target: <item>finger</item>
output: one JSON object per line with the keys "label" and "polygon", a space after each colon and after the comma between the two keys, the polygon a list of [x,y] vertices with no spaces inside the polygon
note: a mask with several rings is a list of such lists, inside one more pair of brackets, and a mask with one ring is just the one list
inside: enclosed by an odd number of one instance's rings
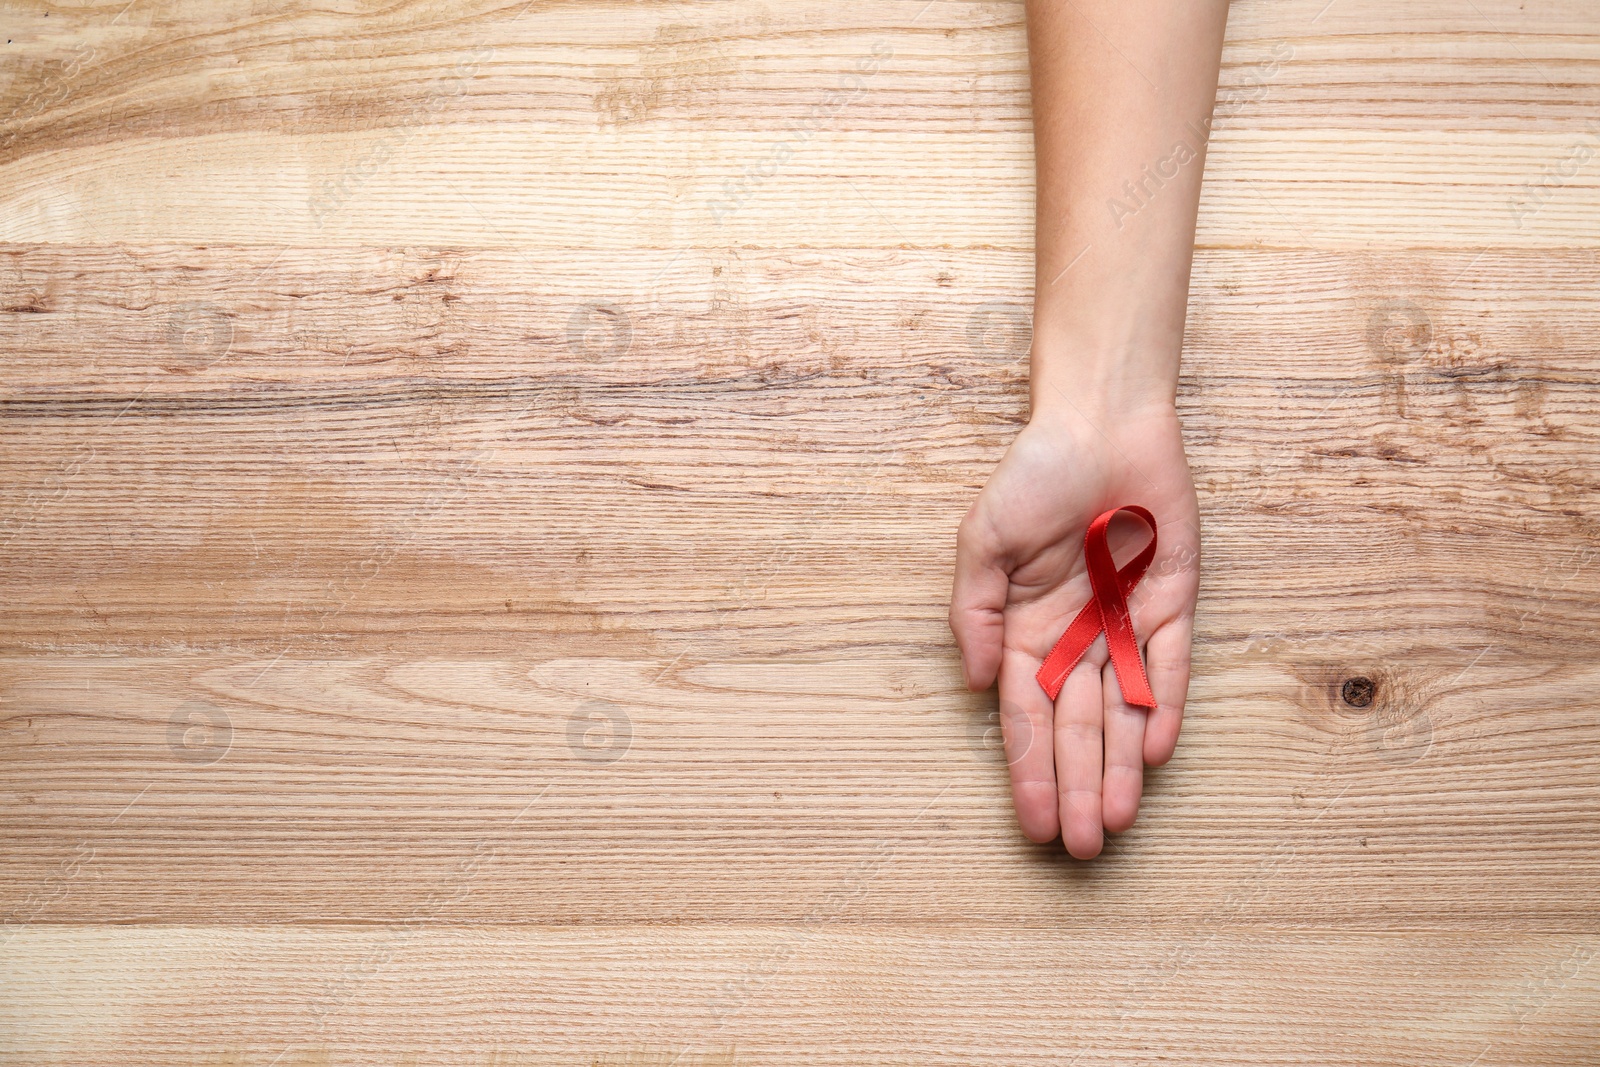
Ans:
{"label": "finger", "polygon": [[1060,819],[1063,839],[1070,854],[1079,859],[1094,858],[1101,849],[1103,842],[1101,803],[1103,740],[1103,702],[1100,664],[1085,656],[1068,676],[1056,701],[1055,757],[1059,784]]}
{"label": "finger", "polygon": [[955,573],[949,622],[961,653],[963,675],[969,690],[982,691],[994,683],[1002,658],[1003,616],[1009,584],[1007,572],[1001,565],[998,541],[974,509],[963,521],[958,531]]}
{"label": "finger", "polygon": [[1156,630],[1147,642],[1146,655],[1149,679],[1158,707],[1148,714],[1144,735],[1144,762],[1151,767],[1164,765],[1173,755],[1183,717],[1190,674],[1193,615],[1185,613]]}
{"label": "finger", "polygon": [[1010,772],[1015,809],[1023,833],[1032,841],[1044,843],[1054,840],[1060,832],[1057,809],[1056,784],[1052,739],[1053,705],[1034,677],[1039,665],[1037,660],[1013,650],[1006,650],[999,671],[1000,695],[999,704],[1005,751]]}
{"label": "finger", "polygon": [[1147,711],[1125,702],[1113,668],[1108,665],[1102,672],[1102,686],[1105,741],[1105,764],[1102,793],[1102,813],[1105,831],[1119,834],[1132,826],[1137,816],[1142,790],[1144,762],[1143,754]]}

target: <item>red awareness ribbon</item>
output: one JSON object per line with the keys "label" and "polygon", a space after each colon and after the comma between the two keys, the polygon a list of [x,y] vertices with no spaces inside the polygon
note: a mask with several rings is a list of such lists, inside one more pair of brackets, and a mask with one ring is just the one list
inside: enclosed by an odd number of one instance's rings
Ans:
{"label": "red awareness ribbon", "polygon": [[[1057,698],[1066,678],[1104,629],[1111,661],[1126,704],[1152,709],[1156,706],[1140,653],[1126,598],[1143,577],[1156,552],[1158,527],[1152,514],[1140,506],[1124,506],[1104,512],[1088,527],[1085,538],[1085,560],[1093,595],[1051,650],[1035,677],[1052,701]],[[1129,512],[1144,521],[1152,533],[1148,545],[1119,572],[1107,543],[1107,531],[1112,518],[1119,512]]]}

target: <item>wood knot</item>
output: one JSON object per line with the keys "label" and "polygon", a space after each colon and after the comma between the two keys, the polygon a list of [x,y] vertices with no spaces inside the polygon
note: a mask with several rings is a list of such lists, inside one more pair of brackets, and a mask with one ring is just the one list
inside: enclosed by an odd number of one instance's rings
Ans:
{"label": "wood knot", "polygon": [[1376,684],[1371,678],[1364,676],[1357,676],[1345,680],[1341,688],[1341,697],[1347,705],[1357,708],[1367,708],[1373,703],[1377,689]]}
{"label": "wood knot", "polygon": [[1426,669],[1398,668],[1370,660],[1363,663],[1303,667],[1293,672],[1303,683],[1296,702],[1308,713],[1309,721],[1320,729],[1328,729],[1368,750],[1382,762],[1406,767],[1424,758],[1432,749],[1435,731],[1433,717],[1439,682]]}

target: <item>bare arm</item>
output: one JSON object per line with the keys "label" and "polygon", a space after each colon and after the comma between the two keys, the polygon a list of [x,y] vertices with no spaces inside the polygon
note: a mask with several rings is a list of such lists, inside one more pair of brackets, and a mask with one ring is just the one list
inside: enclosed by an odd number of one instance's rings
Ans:
{"label": "bare arm", "polygon": [[[1176,744],[1187,688],[1199,565],[1198,509],[1175,412],[1175,395],[1202,167],[1220,61],[1227,0],[1028,0],[1028,17],[1038,173],[1037,260],[1030,419],[960,526],[951,617],[969,687],[980,690],[999,682],[1001,719],[1019,821],[1026,836],[1042,843],[1060,834],[1074,857],[1098,854],[1105,833],[1127,829],[1138,814],[1144,767],[1169,760]],[[1053,703],[1033,679],[1042,659],[1090,595],[1081,552],[1084,530],[1097,513],[1126,504],[1146,505],[1160,523],[1160,551],[1130,603],[1158,707],[1150,713],[1123,702],[1102,638],[1080,662]],[[1141,536],[1113,525],[1112,550],[1125,560]]]}
{"label": "bare arm", "polygon": [[1031,0],[1027,5],[1037,168],[1035,341],[1032,372],[1035,411],[1060,405],[1057,389],[1070,394],[1095,385],[1108,402],[1174,399],[1204,154],[1216,89],[1227,6],[1224,0]]}

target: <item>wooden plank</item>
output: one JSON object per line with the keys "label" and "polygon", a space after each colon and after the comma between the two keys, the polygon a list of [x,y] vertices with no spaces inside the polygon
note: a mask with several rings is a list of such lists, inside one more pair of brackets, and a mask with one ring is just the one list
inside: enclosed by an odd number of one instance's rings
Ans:
{"label": "wooden plank", "polygon": [[[844,15],[815,3],[780,26],[753,5],[657,6],[641,18],[595,20],[582,4],[478,5],[445,18],[430,5],[402,5],[361,34],[345,19],[306,12],[266,31],[238,5],[183,6],[184,33],[154,53],[128,22],[124,43],[45,62],[15,85],[22,118],[3,153],[0,235],[33,242],[319,243],[490,248],[1025,247],[1032,233],[1025,54],[1018,4],[944,2],[914,19],[905,5],[882,0]],[[1353,247],[1595,247],[1600,240],[1600,133],[1594,128],[1600,52],[1579,0],[1528,17],[1509,1],[1395,21],[1384,4],[1343,0],[1320,19],[1321,0],[1245,12],[1236,28],[1198,238],[1204,246]],[[1497,116],[1467,132],[1417,118],[1455,110]],[[48,39],[64,54],[72,19]],[[1535,203],[1520,187],[1545,181]],[[351,76],[351,52],[368,62]]]}
{"label": "wooden plank", "polygon": [[[35,928],[5,948],[14,991],[0,1011],[19,1041],[12,1063],[65,1064],[98,1057],[132,1065],[283,1065],[460,1063],[476,1065],[822,1063],[1038,1064],[1123,1062],[1134,1048],[1176,1064],[1372,1064],[1375,1046],[1392,1065],[1586,1063],[1600,1035],[1595,937],[1320,933],[1271,938],[1200,931],[1173,943],[1105,931],[1089,936],[1032,926],[890,927],[871,933],[839,928],[732,927],[643,929],[579,925],[565,927]],[[1263,1004],[1263,985],[1278,993]]]}
{"label": "wooden plank", "polygon": [[[1023,416],[1024,268],[1015,256],[952,256],[941,271],[914,256],[863,252],[844,260],[751,251],[721,263],[643,259],[611,272],[603,305],[582,301],[607,272],[604,253],[538,263],[494,253],[255,253],[242,292],[222,251],[149,256],[146,295],[124,305],[93,294],[121,289],[131,268],[116,254],[43,249],[13,253],[16,334],[25,347],[4,402],[9,613],[0,624],[18,649],[338,651],[526,650],[528,623],[630,654],[661,652],[650,632],[704,640],[708,621],[736,606],[744,652],[837,648],[867,589],[920,613],[922,640],[940,643],[949,531]],[[1594,255],[1420,254],[1375,266],[1368,255],[1212,251],[1199,262],[1182,399],[1209,532],[1208,616],[1235,635],[1291,631],[1329,595],[1356,596],[1339,630],[1364,638],[1391,632],[1403,618],[1424,644],[1483,646],[1484,624],[1519,620],[1518,655],[1559,631],[1569,649],[1593,647],[1595,342]],[[1316,565],[1299,569],[1262,545],[1287,538]],[[87,328],[100,339],[87,376],[71,359]],[[1321,576],[1335,567],[1347,578],[1335,595]],[[644,574],[611,562],[650,559]],[[1464,576],[1463,552],[1483,565]]]}
{"label": "wooden plank", "polygon": [[[1144,820],[1092,870],[1015,837],[1001,763],[946,663],[938,691],[910,658],[720,663],[688,658],[652,686],[660,664],[585,658],[551,662],[209,662],[6,664],[17,751],[8,765],[5,874],[13,921],[180,922],[197,913],[228,922],[400,921],[462,865],[493,851],[451,917],[469,922],[556,921],[595,908],[617,922],[811,918],[819,903],[848,890],[861,920],[988,917],[1084,929],[1136,915],[1142,927],[1501,928],[1508,908],[1536,929],[1593,931],[1593,813],[1595,711],[1584,702],[1596,675],[1546,664],[1517,668],[1490,654],[1460,683],[1472,651],[1385,668],[1288,641],[1288,657],[1258,650],[1233,667],[1202,653],[1195,712],[1177,761],[1153,776]],[[1339,669],[1376,674],[1382,696],[1370,715],[1337,704]]]}

